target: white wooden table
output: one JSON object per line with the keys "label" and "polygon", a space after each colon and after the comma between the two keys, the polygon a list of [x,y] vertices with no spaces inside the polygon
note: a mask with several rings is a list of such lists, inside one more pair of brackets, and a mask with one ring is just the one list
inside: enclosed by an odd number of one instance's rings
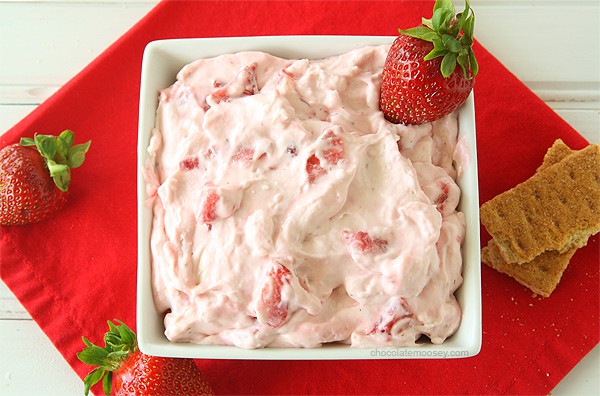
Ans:
{"label": "white wooden table", "polygon": [[[476,37],[483,44],[560,115],[591,142],[600,143],[600,4],[597,0],[470,0],[477,16]],[[30,1],[0,0],[0,135],[16,123],[73,76],[137,21],[156,4],[157,0],[46,0]],[[4,283],[0,281],[0,394],[5,396],[40,395],[80,395],[84,389],[80,380]],[[600,349],[597,345],[553,391],[553,395],[580,394],[600,394]],[[457,8],[462,9],[463,1],[455,1]]]}

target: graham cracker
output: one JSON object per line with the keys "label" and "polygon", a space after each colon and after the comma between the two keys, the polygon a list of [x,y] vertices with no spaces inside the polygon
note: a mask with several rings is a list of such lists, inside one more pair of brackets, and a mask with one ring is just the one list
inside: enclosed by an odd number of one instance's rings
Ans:
{"label": "graham cracker", "polygon": [[577,249],[578,248],[572,247],[564,253],[560,253],[556,251],[548,251],[538,256],[531,261],[520,265],[512,263],[507,263],[502,256],[498,247],[499,246],[491,239],[487,246],[482,249],[482,261],[487,265],[513,278],[521,284],[527,287],[535,293],[544,297],[549,297],[560,281],[563,273]]}
{"label": "graham cracker", "polygon": [[[560,281],[563,273],[571,259],[577,248],[568,249],[565,253],[559,253],[555,251],[548,251],[541,254],[529,262],[521,264],[507,263],[501,255],[497,245],[492,238],[487,247],[482,248],[482,262],[494,269],[511,277],[537,294],[548,298],[555,289]],[[559,162],[573,152],[561,139],[557,139],[554,143],[548,150],[544,158],[542,165],[538,168],[538,172],[550,166]]]}
{"label": "graham cracker", "polygon": [[[529,262],[520,264],[509,263],[504,259],[496,242],[492,238],[487,247],[482,248],[482,262],[502,273],[507,274],[537,294],[548,298],[560,281],[563,273],[577,249],[577,247],[587,244],[588,236],[583,234],[575,240],[574,244],[563,253],[556,251],[545,251]],[[548,150],[541,165],[536,172],[539,172],[563,160],[574,152],[559,138]]]}
{"label": "graham cracker", "polygon": [[589,145],[585,149],[568,153],[561,161],[559,152],[566,151],[559,141],[555,151],[548,155],[547,165],[529,179],[483,204],[480,211],[481,221],[495,241],[501,254],[507,263],[525,264],[549,249],[563,253],[573,248],[578,248],[586,244],[589,236],[600,231],[600,145]]}
{"label": "graham cracker", "polygon": [[538,168],[536,172],[538,172],[544,169],[561,161],[569,155],[575,152],[565,144],[561,139],[557,139],[553,144],[548,150],[544,157],[542,165]]}

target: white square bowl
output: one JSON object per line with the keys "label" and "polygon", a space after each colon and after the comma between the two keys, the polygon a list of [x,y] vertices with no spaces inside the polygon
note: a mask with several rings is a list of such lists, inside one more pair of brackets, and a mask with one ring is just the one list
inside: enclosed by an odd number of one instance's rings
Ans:
{"label": "white square bowl", "polygon": [[150,236],[152,224],[152,210],[145,204],[147,197],[142,170],[147,158],[147,149],[157,110],[159,90],[172,85],[175,81],[177,72],[185,65],[199,58],[208,58],[223,54],[250,50],[263,51],[282,58],[297,59],[301,58],[317,59],[340,54],[368,45],[392,44],[394,37],[384,36],[270,36],[264,37],[181,39],[155,41],[148,44],[143,55],[139,112],[137,181],[138,195],[138,265],[137,288],[137,331],[139,347],[144,353],[159,356],[223,359],[266,359],[270,360],[333,359],[393,359],[416,358],[454,358],[475,356],[481,348],[481,279],[479,209],[474,102],[472,93],[459,110],[459,139],[466,138],[469,161],[457,181],[462,191],[459,208],[466,216],[467,233],[463,245],[463,284],[455,294],[463,312],[461,323],[455,334],[439,345],[425,343],[416,347],[390,348],[355,348],[345,345],[326,345],[320,348],[309,349],[293,348],[269,348],[250,350],[229,346],[211,346],[170,342],[164,334],[163,318],[156,311],[153,300],[151,278]]}

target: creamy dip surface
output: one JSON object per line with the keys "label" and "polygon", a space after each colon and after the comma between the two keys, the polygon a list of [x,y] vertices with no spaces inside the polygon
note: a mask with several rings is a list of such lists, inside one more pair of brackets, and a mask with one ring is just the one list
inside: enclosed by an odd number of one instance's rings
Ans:
{"label": "creamy dip surface", "polygon": [[435,122],[417,126],[396,125],[386,121],[378,108],[381,73],[389,46],[373,46],[321,60],[287,60],[259,52],[245,52],[196,61],[181,69],[174,84],[161,91],[155,126],[148,149],[149,160],[145,173],[153,214],[151,237],[153,293],[157,310],[164,316],[165,334],[173,342],[232,345],[243,348],[281,347],[318,347],[325,343],[338,342],[358,347],[412,346],[423,334],[437,345],[455,332],[461,321],[461,309],[453,294],[462,282],[461,244],[465,234],[465,216],[456,209],[461,194],[456,180],[457,114],[452,114]]}

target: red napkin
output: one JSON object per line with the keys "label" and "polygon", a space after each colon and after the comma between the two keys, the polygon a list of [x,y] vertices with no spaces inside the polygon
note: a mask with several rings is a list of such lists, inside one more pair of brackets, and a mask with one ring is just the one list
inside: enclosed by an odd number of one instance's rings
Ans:
{"label": "red napkin", "polygon": [[[93,141],[84,166],[74,171],[69,203],[60,213],[44,223],[15,227],[1,227],[2,278],[81,377],[89,370],[74,355],[83,347],[80,338],[84,334],[100,344],[108,319],[119,318],[135,326],[136,244],[136,134],[141,59],[145,45],[152,40],[168,38],[300,34],[395,35],[397,27],[414,26],[431,13],[433,2],[414,1],[266,2],[167,1],[159,4],[140,22],[47,101],[1,137],[0,147],[35,133],[57,133],[67,128],[75,130],[78,142]],[[557,290],[546,300],[532,297],[531,292],[505,276],[484,266],[482,275],[483,311],[483,346],[480,354],[473,358],[444,360],[272,361],[197,360],[198,364],[218,394],[314,394],[433,393],[437,394],[500,393],[547,394],[599,340],[598,235],[576,253]],[[521,83],[479,44],[476,50],[481,69],[475,88],[481,203],[531,176],[554,140],[559,137],[576,150],[588,143]],[[483,230],[482,244],[490,238]]]}

